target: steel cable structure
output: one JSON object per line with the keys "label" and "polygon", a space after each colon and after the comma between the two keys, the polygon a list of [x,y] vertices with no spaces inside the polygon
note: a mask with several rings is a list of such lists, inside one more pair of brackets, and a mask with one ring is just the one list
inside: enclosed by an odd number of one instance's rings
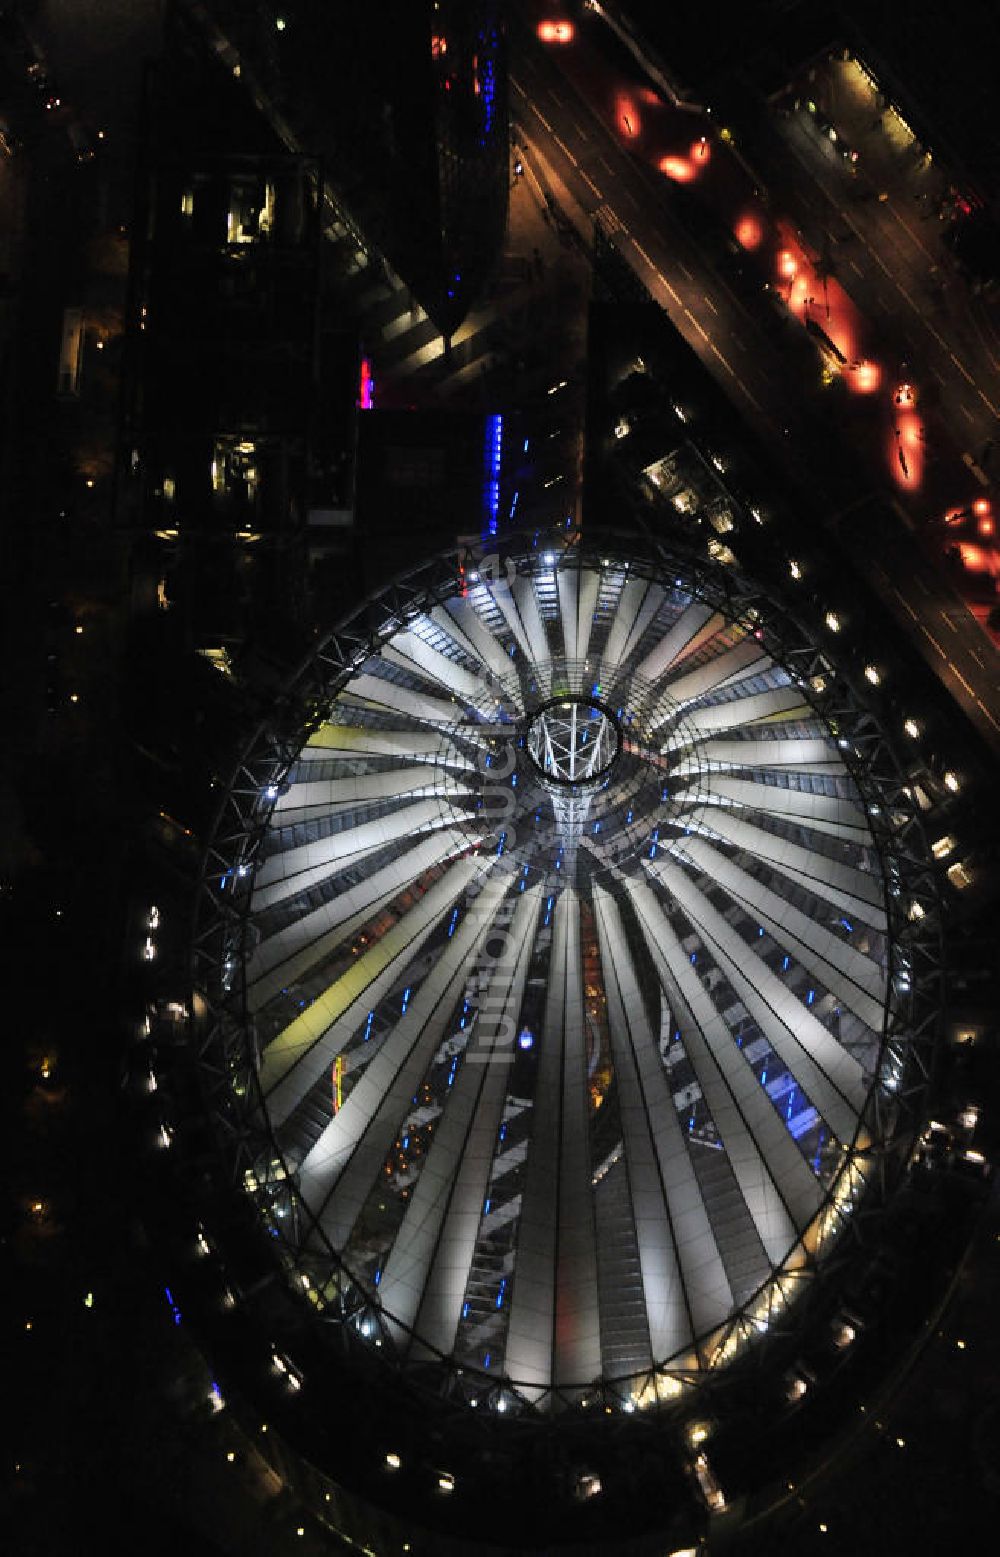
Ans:
{"label": "steel cable structure", "polygon": [[600,1401],[617,1415],[684,1406],[789,1327],[896,1174],[917,1119],[936,1017],[936,898],[915,809],[876,723],[834,665],[764,592],[732,570],[619,536],[568,546],[521,545],[486,559],[453,552],[389,587],[316,649],[240,762],[208,854],[195,944],[203,1087],[238,1180],[275,1236],[284,1271],[314,1312],[384,1364],[420,1377],[480,1413],[549,1420]]}

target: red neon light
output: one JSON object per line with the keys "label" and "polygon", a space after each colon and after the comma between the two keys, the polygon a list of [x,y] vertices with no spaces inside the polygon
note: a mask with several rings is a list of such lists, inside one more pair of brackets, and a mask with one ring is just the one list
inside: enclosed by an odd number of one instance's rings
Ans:
{"label": "red neon light", "polygon": [[370,359],[362,357],[360,367],[360,379],[358,405],[361,409],[366,410],[374,408],[375,384],[371,369]]}

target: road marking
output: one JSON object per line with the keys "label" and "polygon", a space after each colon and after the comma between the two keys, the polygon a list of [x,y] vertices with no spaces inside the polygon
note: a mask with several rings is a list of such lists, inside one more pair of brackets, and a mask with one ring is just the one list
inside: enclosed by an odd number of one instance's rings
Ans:
{"label": "road marking", "polygon": [[685,315],[703,338],[707,344],[711,344],[710,337],[701,324],[694,316],[689,308],[685,306],[684,311]]}
{"label": "road marking", "polygon": [[553,130],[552,137],[555,142],[562,150],[574,167],[578,167],[577,159],[562,139]]}
{"label": "road marking", "polygon": [[962,412],[970,422],[974,422],[975,418],[964,403],[961,403],[960,408]]}
{"label": "road marking", "polygon": [[985,669],[985,663],[978,652],[975,650],[970,650],[971,656],[981,667]]}
{"label": "road marking", "polygon": [[989,709],[983,704],[981,699],[977,696],[975,700],[977,704],[990,722],[996,729],[1000,730],[1000,724]]}
{"label": "road marking", "polygon": [[705,293],[703,300],[717,318],[719,316],[719,312],[709,296]]}
{"label": "road marking", "polygon": [[511,80],[511,84],[518,95],[525,98],[527,94],[517,81],[512,78]]}
{"label": "road marking", "polygon": [[735,379],[737,376],[734,370],[725,357],[714,344],[710,342],[710,348],[714,354],[723,365],[731,376]]}
{"label": "road marking", "polygon": [[540,121],[550,133],[553,133],[551,125],[541,112],[537,105],[532,104],[533,110]]}
{"label": "road marking", "polygon": [[603,202],[604,196],[600,189],[582,168],[580,170],[581,176],[598,198]]}
{"label": "road marking", "polygon": [[952,621],[947,612],[942,610],[940,614],[948,627],[955,633],[957,634],[959,630],[957,626]]}
{"label": "road marking", "polygon": [[677,265],[689,282],[694,282],[694,277],[683,263],[682,261],[678,260]]}
{"label": "road marking", "polygon": [[548,94],[551,101],[555,103],[559,106],[563,106],[564,100],[559,97],[555,91],[550,89],[549,94]]}
{"label": "road marking", "polygon": [[953,351],[950,351],[949,354],[952,360],[966,379],[968,383],[974,385],[974,379]]}
{"label": "road marking", "polygon": [[985,394],[980,388],[977,393],[994,416],[1000,417],[1000,412],[989,398]]}
{"label": "road marking", "polygon": [[858,276],[864,278],[864,272],[852,257],[849,261],[850,268],[852,268]]}
{"label": "road marking", "polygon": [[890,206],[890,213],[927,257],[934,261],[934,256],[930,250],[923,244],[918,235],[900,215],[896,210],[894,206]]}

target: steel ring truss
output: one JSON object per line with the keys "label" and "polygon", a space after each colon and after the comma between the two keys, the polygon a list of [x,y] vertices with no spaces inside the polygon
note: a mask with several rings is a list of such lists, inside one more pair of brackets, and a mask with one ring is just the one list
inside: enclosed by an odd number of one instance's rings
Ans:
{"label": "steel ring truss", "polygon": [[[290,1280],[355,1349],[454,1398],[523,1417],[604,1401],[625,1411],[692,1399],[791,1331],[887,1195],[919,1121],[940,1004],[938,895],[916,808],[878,725],[839,672],[768,595],[730,568],[708,568],[680,550],[610,536],[566,551],[513,550],[501,560],[450,552],[388,587],[321,643],[240,760],[207,852],[195,934],[195,984],[206,1014],[198,1041],[203,1090],[235,1174],[275,1233]],[[563,695],[614,711],[623,751],[597,785],[547,784],[525,749],[533,712]]]}

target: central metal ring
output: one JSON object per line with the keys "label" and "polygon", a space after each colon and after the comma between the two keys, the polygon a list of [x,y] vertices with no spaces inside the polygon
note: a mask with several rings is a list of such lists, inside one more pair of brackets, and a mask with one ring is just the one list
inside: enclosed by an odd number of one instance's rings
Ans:
{"label": "central metal ring", "polygon": [[561,786],[590,787],[604,779],[617,759],[620,749],[620,733],[617,719],[609,708],[589,697],[563,697],[551,699],[532,715],[527,726],[526,745],[531,760],[545,780]]}

